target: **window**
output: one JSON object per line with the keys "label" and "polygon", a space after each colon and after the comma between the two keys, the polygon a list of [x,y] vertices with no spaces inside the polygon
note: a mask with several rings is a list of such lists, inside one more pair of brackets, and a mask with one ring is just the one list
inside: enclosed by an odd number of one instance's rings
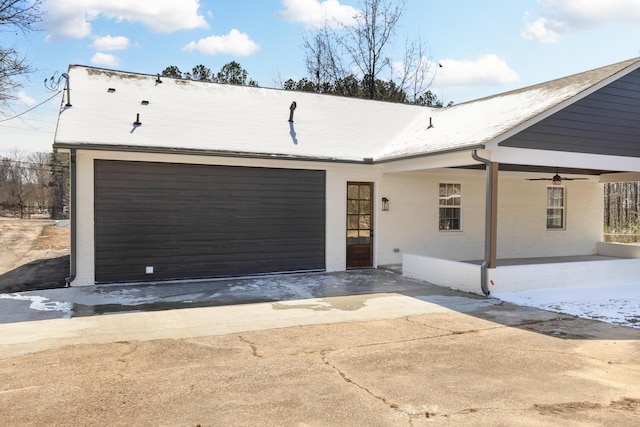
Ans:
{"label": "window", "polygon": [[452,230],[461,230],[461,184],[440,183],[439,188],[439,230],[443,231]]}
{"label": "window", "polygon": [[547,188],[547,229],[552,230],[560,230],[565,228],[565,188],[555,186]]}

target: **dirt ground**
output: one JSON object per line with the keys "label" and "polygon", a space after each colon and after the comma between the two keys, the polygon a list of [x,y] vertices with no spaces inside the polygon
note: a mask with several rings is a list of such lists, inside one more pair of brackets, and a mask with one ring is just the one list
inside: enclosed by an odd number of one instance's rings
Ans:
{"label": "dirt ground", "polygon": [[55,288],[65,286],[65,278],[69,276],[70,230],[70,226],[57,226],[55,220],[33,219],[27,220],[0,218],[0,293],[16,292],[32,290]]}

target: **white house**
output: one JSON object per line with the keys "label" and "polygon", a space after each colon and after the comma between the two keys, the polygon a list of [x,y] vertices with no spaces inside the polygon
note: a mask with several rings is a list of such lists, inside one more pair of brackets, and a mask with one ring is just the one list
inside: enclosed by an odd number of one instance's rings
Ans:
{"label": "white house", "polygon": [[445,108],[431,108],[281,90],[191,81],[73,65],[69,67],[66,93],[53,147],[70,152],[72,175],[72,249],[70,286],[98,283],[175,280],[303,271],[336,271],[401,263],[405,274],[439,284],[478,293],[591,282],[595,284],[636,280],[640,271],[640,248],[602,243],[603,181],[640,180],[640,59],[633,59],[549,82]]}

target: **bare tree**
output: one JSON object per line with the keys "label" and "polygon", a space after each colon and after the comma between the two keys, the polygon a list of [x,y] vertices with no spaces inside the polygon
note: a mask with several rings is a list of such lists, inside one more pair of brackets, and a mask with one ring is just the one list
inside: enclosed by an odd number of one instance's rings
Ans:
{"label": "bare tree", "polygon": [[333,29],[329,22],[310,36],[305,38],[303,45],[306,51],[306,64],[309,72],[315,80],[319,90],[322,83],[330,81],[334,84],[351,76],[354,70],[361,75],[365,98],[376,99],[376,81],[385,69],[391,70],[391,61],[386,51],[389,47],[391,39],[395,34],[396,28],[404,10],[404,0],[397,1],[385,0],[361,0],[359,13],[354,17],[355,25],[340,25],[339,29]]}
{"label": "bare tree", "polygon": [[[21,32],[23,35],[29,32],[38,30],[37,24],[43,20],[43,14],[41,7],[42,0],[0,0],[0,32],[5,33],[16,33]],[[33,70],[24,57],[19,54],[13,47],[4,45],[5,38],[0,46],[0,101],[6,102],[15,98],[14,92],[21,86],[19,77],[33,71]]]}
{"label": "bare tree", "polygon": [[50,191],[50,200],[51,218],[56,219],[60,218],[64,216],[64,206],[69,204],[69,173],[69,155],[59,153],[55,148],[49,156],[49,165],[50,181],[49,185]]}
{"label": "bare tree", "polygon": [[414,41],[407,40],[405,44],[405,54],[399,70],[395,70],[398,78],[398,86],[402,88],[407,95],[408,103],[421,103],[420,100],[424,100],[426,93],[433,82],[435,77],[435,72],[432,70],[433,66],[427,46],[420,38]]}
{"label": "bare tree", "polygon": [[316,92],[321,93],[332,92],[335,82],[345,79],[349,76],[348,67],[345,65],[337,43],[338,36],[325,22],[325,26],[308,35],[304,36],[305,60],[306,67],[309,74],[316,87]]}
{"label": "bare tree", "polygon": [[0,209],[3,214],[18,215],[23,218],[34,213],[43,214],[48,213],[50,217],[55,219],[63,217],[63,206],[67,204],[69,195],[68,186],[69,177],[68,156],[59,154],[56,150],[52,153],[38,152],[27,154],[15,149],[5,157],[0,157]]}
{"label": "bare tree", "polygon": [[[315,84],[317,92],[409,103],[422,103],[436,95],[427,92],[433,81],[435,74],[426,44],[420,39],[405,44],[404,56],[399,64],[392,64],[389,54],[396,31],[405,8],[405,0],[361,0],[359,13],[354,18],[356,24],[351,26],[341,25],[335,30],[335,23],[325,22],[324,26],[306,35],[303,44],[306,53],[305,62],[310,78]],[[388,81],[380,77],[388,71]]]}
{"label": "bare tree", "polygon": [[345,27],[346,37],[341,37],[337,41],[347,54],[352,64],[362,73],[365,84],[365,90],[371,100],[375,97],[375,81],[383,70],[391,67],[390,59],[387,55],[385,50],[396,30],[397,25],[403,13],[405,4],[404,0],[393,2],[389,0],[361,0],[361,12],[356,16],[356,26]]}
{"label": "bare tree", "polygon": [[32,189],[31,199],[29,204],[35,209],[41,212],[48,210],[50,202],[50,189],[51,177],[49,164],[50,158],[50,154],[45,152],[33,152],[28,155],[26,164],[28,179],[33,188]]}

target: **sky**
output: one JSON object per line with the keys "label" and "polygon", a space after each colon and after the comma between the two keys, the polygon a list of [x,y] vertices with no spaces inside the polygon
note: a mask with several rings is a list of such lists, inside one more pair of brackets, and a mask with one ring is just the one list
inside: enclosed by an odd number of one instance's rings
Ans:
{"label": "sky", "polygon": [[[361,4],[358,0],[43,0],[46,14],[41,31],[24,34],[19,31],[0,30],[0,45],[13,47],[24,55],[36,71],[27,77],[11,105],[0,105],[0,156],[16,150],[23,152],[51,151],[62,95],[47,90],[43,82],[66,71],[71,63],[141,73],[157,74],[172,64],[184,72],[201,63],[215,72],[230,61],[237,61],[261,87],[281,87],[281,81],[306,77],[303,43],[304,36],[326,22],[353,23]],[[393,63],[401,65],[406,41],[419,40],[426,44],[435,75],[431,88],[444,102],[459,103],[535,84],[640,56],[640,0],[405,0],[403,14],[387,54]]]}

